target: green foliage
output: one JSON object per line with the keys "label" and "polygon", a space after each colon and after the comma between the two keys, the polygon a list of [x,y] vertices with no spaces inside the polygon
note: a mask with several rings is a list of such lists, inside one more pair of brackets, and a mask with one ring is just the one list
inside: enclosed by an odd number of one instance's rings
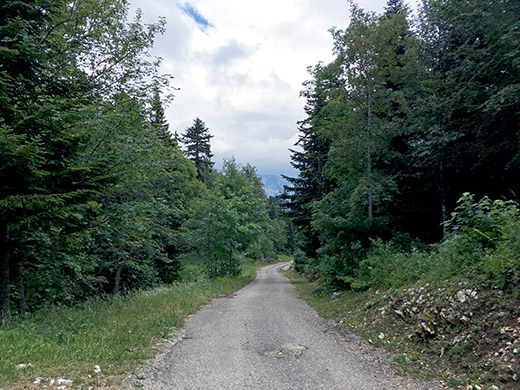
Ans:
{"label": "green foliage", "polygon": [[15,310],[22,313],[55,304],[71,305],[100,294],[125,292],[178,281],[183,274],[195,279],[189,272],[182,272],[182,259],[187,257],[186,249],[203,248],[201,239],[211,242],[208,272],[213,276],[238,275],[242,263],[237,256],[255,242],[270,251],[284,246],[283,225],[274,217],[269,219],[267,202],[261,184],[252,167],[237,167],[234,162],[227,163],[223,174],[213,172],[209,144],[210,136],[203,122],[197,119],[192,133],[186,135],[196,143],[188,146],[188,156],[195,159],[195,165],[187,159],[169,132],[162,104],[171,100],[169,77],[158,74],[159,60],[148,56],[155,35],[164,31],[164,19],[154,24],[142,24],[140,11],[129,21],[127,1],[115,0],[67,2],[56,0],[47,2],[4,1],[0,6],[0,294],[0,321],[8,321]]}
{"label": "green foliage", "polygon": [[371,287],[376,288],[397,288],[405,285],[410,284],[429,276],[433,268],[438,268],[439,264],[434,258],[436,250],[424,251],[413,250],[409,252],[397,249],[393,242],[384,243],[380,240],[377,240],[372,243],[372,248],[368,256],[360,262],[359,268],[356,273],[356,277],[351,286],[355,289],[363,289]]}
{"label": "green foliage", "polygon": [[519,215],[518,205],[512,201],[496,200],[492,202],[487,196],[476,202],[473,195],[465,192],[458,201],[458,205],[452,215],[451,220],[444,223],[457,235],[463,235],[474,240],[484,248],[489,248],[494,249],[497,241],[503,233],[501,229],[516,220]]}
{"label": "green foliage", "polygon": [[[458,269],[467,275],[483,273],[503,286],[516,279],[515,262],[504,242],[514,242],[516,213],[512,203],[491,202],[484,197],[518,200],[520,160],[518,87],[520,80],[518,47],[520,3],[508,1],[423,0],[414,28],[410,27],[409,11],[402,0],[389,0],[383,15],[365,11],[351,1],[351,19],[346,29],[331,29],[335,59],[329,64],[311,68],[312,80],[305,83],[302,95],[307,98],[306,118],[300,127],[302,151],[292,151],[293,166],[299,170],[299,177],[291,179],[286,195],[288,215],[303,237],[300,249],[306,253],[298,267],[310,274],[318,273],[325,284],[341,288],[370,286],[372,277],[381,284],[385,274],[390,275],[388,285],[406,283],[424,272],[436,277],[453,275]],[[400,280],[391,270],[391,264],[398,269],[401,262],[409,275]],[[468,190],[483,201],[475,202],[465,195],[457,207],[457,199]],[[392,255],[395,261],[383,265],[382,258]],[[502,260],[494,254],[500,251],[509,254]],[[444,239],[439,247],[423,248]],[[431,249],[436,265],[428,264]]]}
{"label": "green foliage", "polygon": [[453,230],[452,237],[441,246],[440,255],[450,260],[456,268],[473,270],[477,275],[484,271],[486,278],[503,287],[518,287],[520,280],[520,259],[517,251],[518,247],[520,213],[517,202],[498,200],[492,201],[487,196],[476,202],[471,194],[465,193],[459,201],[451,220],[446,224]]}
{"label": "green foliage", "polygon": [[503,225],[500,230],[502,234],[494,252],[484,258],[482,269],[486,274],[487,278],[500,286],[510,289],[514,288],[518,289],[520,285],[520,219],[517,214],[516,219],[507,224]]}
{"label": "green foliage", "polygon": [[269,239],[266,235],[260,235],[253,243],[248,246],[246,253],[251,257],[256,259],[269,258],[274,258],[277,253],[273,241]]}
{"label": "green foliage", "polygon": [[324,195],[331,184],[324,171],[331,142],[318,131],[328,120],[326,93],[338,87],[337,76],[337,69],[330,67],[324,67],[319,64],[313,68],[309,68],[308,72],[314,79],[304,82],[305,90],[300,93],[308,100],[304,110],[309,117],[299,123],[300,136],[296,145],[301,147],[303,151],[292,150],[291,161],[292,166],[300,171],[297,178],[285,177],[290,184],[285,190],[282,196],[289,220],[299,231],[299,248],[305,252],[306,256],[315,256],[320,245],[318,234],[311,227],[312,214],[311,210],[313,202],[317,201]]}
{"label": "green foliage", "polygon": [[496,200],[492,201],[486,197],[477,202],[472,195],[467,193],[459,200],[459,204],[447,225],[451,228],[452,233],[445,241],[426,250],[422,249],[401,250],[392,242],[384,243],[380,240],[373,241],[370,253],[360,263],[352,287],[357,288],[395,288],[420,281],[443,280],[453,278],[470,278],[475,282],[496,286],[510,290],[518,289],[520,282],[519,230],[520,216],[518,205],[511,201]]}
{"label": "green foliage", "polygon": [[236,163],[234,159],[225,160],[222,172],[217,175],[213,188],[205,190],[204,194],[194,205],[194,212],[191,218],[183,225],[184,239],[188,248],[194,249],[200,256],[206,260],[206,272],[209,277],[214,277],[238,274],[240,265],[236,256],[239,252],[245,251],[251,256],[265,257],[265,254],[274,255],[275,243],[281,244],[281,239],[275,236],[281,232],[279,222],[269,217],[267,199],[260,180],[256,175],[254,168],[248,165],[242,166]]}
{"label": "green foliage", "polygon": [[192,126],[188,127],[182,136],[182,140],[186,147],[186,156],[193,161],[197,169],[199,178],[202,179],[206,177],[214,164],[211,160],[213,154],[211,153],[210,140],[213,136],[209,132],[209,130],[200,118],[195,118]]}

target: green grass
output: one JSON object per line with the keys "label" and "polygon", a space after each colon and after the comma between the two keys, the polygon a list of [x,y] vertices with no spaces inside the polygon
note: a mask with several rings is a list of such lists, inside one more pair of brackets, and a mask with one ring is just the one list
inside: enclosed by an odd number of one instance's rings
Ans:
{"label": "green grass", "polygon": [[[43,378],[42,383],[48,384],[50,379],[64,378],[73,380],[75,388],[101,387],[118,388],[125,376],[132,372],[144,360],[154,355],[154,346],[174,329],[182,327],[186,317],[195,312],[215,297],[229,294],[244,286],[254,279],[257,267],[249,261],[243,261],[243,275],[235,279],[223,278],[213,281],[183,283],[105,300],[94,300],[74,308],[53,308],[40,311],[30,316],[15,319],[11,326],[0,328],[0,389],[13,389],[32,388],[32,382],[38,377]],[[101,366],[101,374],[94,374],[94,365]],[[31,364],[26,369],[17,369],[18,364]]]}
{"label": "green grass", "polygon": [[277,260],[281,262],[287,262],[292,261],[294,260],[294,256],[290,255],[281,254],[276,257]]}

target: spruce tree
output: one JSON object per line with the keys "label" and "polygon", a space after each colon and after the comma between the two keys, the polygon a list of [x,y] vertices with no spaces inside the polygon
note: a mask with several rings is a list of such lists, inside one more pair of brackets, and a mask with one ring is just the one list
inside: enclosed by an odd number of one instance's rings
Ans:
{"label": "spruce tree", "polygon": [[166,120],[165,115],[165,111],[162,104],[160,94],[160,89],[156,86],[154,89],[154,94],[151,101],[150,116],[150,123],[157,132],[159,138],[169,145],[178,145],[175,138],[173,138],[169,130],[169,125]]}
{"label": "spruce tree", "polygon": [[182,136],[183,143],[186,145],[186,156],[194,162],[197,169],[199,179],[203,177],[204,172],[211,170],[214,164],[211,160],[213,156],[210,147],[210,140],[213,136],[209,132],[209,130],[201,119],[197,117],[194,121],[193,125],[187,128],[185,133]]}
{"label": "spruce tree", "polygon": [[388,0],[386,6],[384,7],[385,13],[385,15],[399,14],[405,12],[407,12],[407,8],[405,3],[404,0]]}
{"label": "spruce tree", "polygon": [[290,220],[298,227],[303,234],[302,248],[308,256],[314,257],[320,245],[318,234],[311,228],[312,212],[312,205],[314,201],[320,200],[330,187],[330,181],[323,175],[331,142],[320,131],[328,125],[329,119],[325,108],[327,101],[327,96],[331,89],[335,88],[336,80],[333,68],[319,64],[313,68],[309,68],[309,73],[313,76],[313,80],[309,80],[304,83],[305,90],[300,94],[308,99],[305,108],[307,118],[299,123],[300,136],[295,146],[299,146],[303,151],[291,150],[291,165],[299,171],[298,177],[283,177],[291,184],[285,187],[285,192],[283,196]]}
{"label": "spruce tree", "polygon": [[[127,185],[125,168],[133,165],[131,149],[148,152],[142,143],[131,142],[134,128],[124,128],[120,119],[128,117],[128,111],[113,109],[121,105],[117,97],[140,96],[149,85],[141,81],[155,72],[156,65],[146,59],[145,51],[152,43],[154,34],[162,30],[161,23],[144,26],[137,15],[133,23],[127,24],[127,4],[118,0],[107,0],[102,8],[95,0],[69,3],[61,0],[44,2],[6,0],[0,3],[0,147],[0,323],[10,321],[11,303],[16,303],[20,312],[35,309],[46,303],[73,303],[76,298],[83,299],[97,291],[105,277],[98,270],[107,264],[102,256],[97,257],[93,248],[99,249],[109,236],[102,234],[96,242],[94,233],[102,228],[109,232],[110,225],[91,223],[102,219],[105,207],[121,216],[113,205],[103,201],[108,188],[124,188],[131,192],[135,186]],[[136,170],[135,182],[142,183],[142,170]],[[151,132],[147,122],[140,142]],[[134,191],[143,199],[151,199],[141,191]],[[141,120],[144,110],[133,110]],[[156,183],[165,181],[156,178],[150,188],[157,188]],[[98,154],[104,150],[114,150],[112,154]],[[134,214],[130,219],[141,222]],[[127,131],[119,137],[118,131]]]}

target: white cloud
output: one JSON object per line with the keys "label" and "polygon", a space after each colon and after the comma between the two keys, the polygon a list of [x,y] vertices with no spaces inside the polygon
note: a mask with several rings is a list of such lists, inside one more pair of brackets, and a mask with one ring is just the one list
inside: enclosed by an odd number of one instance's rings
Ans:
{"label": "white cloud", "polygon": [[[131,7],[142,9],[145,22],[153,22],[163,15],[167,21],[167,33],[156,40],[153,54],[165,58],[161,70],[174,75],[173,85],[180,88],[173,103],[166,112],[171,129],[183,133],[196,116],[204,120],[213,135],[212,148],[218,166],[223,158],[233,156],[240,162],[255,165],[259,173],[292,173],[288,148],[292,148],[298,134],[296,122],[305,118],[303,107],[306,101],[298,96],[303,82],[308,79],[307,68],[321,61],[329,62],[332,58],[332,40],[327,30],[333,26],[344,28],[348,25],[348,3],[344,0],[269,0],[255,1],[233,0],[193,0],[189,2],[177,2],[173,0],[131,0]],[[358,3],[367,10],[381,11],[387,0],[366,0]],[[190,15],[178,5],[190,6],[199,16]],[[202,28],[199,17],[206,20],[208,28]]]}

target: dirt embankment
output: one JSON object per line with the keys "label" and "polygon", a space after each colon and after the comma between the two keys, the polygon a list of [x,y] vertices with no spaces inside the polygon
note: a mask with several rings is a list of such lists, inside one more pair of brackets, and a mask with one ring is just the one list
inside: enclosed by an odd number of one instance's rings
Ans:
{"label": "dirt embankment", "polygon": [[520,301],[512,296],[507,296],[502,290],[472,288],[459,284],[456,289],[434,286],[427,283],[422,286],[410,288],[391,293],[377,291],[368,295],[366,303],[361,310],[365,312],[363,320],[359,325],[366,327],[367,334],[375,336],[371,342],[387,347],[397,353],[396,359],[404,373],[416,371],[443,377],[448,384],[467,389],[519,389],[520,382]]}

